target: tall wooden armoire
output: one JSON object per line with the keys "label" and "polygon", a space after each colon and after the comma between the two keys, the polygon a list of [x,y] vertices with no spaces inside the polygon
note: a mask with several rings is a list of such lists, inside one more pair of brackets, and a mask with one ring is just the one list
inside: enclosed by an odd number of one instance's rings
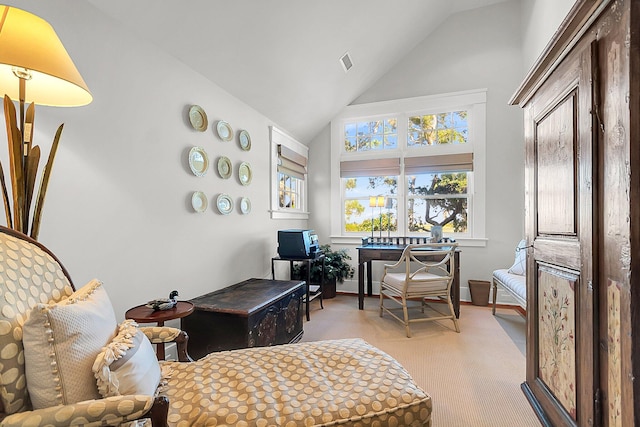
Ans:
{"label": "tall wooden armoire", "polygon": [[640,66],[640,0],[578,0],[510,102],[524,109],[526,159],[525,176],[527,259],[527,361],[526,382],[521,386],[544,426],[640,426]]}

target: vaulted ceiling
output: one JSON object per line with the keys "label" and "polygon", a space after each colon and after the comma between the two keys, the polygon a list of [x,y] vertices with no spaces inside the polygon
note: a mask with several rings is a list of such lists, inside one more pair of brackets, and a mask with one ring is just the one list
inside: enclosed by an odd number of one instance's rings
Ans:
{"label": "vaulted ceiling", "polygon": [[[89,0],[94,6],[132,31],[181,61],[273,121],[304,143],[308,143],[341,109],[352,102],[452,14],[507,0],[179,0]],[[354,66],[346,74],[339,59],[348,51]]]}

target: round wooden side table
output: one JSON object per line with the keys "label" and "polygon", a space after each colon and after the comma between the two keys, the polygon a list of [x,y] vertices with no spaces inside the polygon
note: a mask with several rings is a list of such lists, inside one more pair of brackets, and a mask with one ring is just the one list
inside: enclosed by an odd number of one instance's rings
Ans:
{"label": "round wooden side table", "polygon": [[[144,305],[139,305],[128,310],[125,314],[125,319],[131,319],[139,323],[157,323],[158,326],[164,326],[165,321],[186,317],[194,311],[194,304],[187,301],[178,301],[175,307],[167,310],[154,310]],[[165,356],[165,349],[163,343],[157,343],[157,356],[158,360],[164,360]]]}

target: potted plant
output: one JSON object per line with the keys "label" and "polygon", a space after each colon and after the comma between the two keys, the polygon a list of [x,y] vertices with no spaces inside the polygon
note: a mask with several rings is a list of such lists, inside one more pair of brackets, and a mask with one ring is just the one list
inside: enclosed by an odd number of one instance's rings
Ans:
{"label": "potted plant", "polygon": [[[325,266],[325,279],[322,280],[322,262],[313,262],[311,269],[310,278],[311,284],[322,284],[323,299],[334,298],[336,294],[336,283],[343,283],[346,278],[352,279],[356,270],[347,262],[351,259],[346,249],[341,249],[333,251],[329,245],[321,245],[320,248],[324,254],[325,258],[324,262]],[[300,280],[306,278],[306,264],[299,264],[294,266],[293,272],[293,276]]]}

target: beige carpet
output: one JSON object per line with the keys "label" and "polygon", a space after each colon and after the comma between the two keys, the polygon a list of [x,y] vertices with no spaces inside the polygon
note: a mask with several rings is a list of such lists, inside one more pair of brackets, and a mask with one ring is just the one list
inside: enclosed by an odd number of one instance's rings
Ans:
{"label": "beige carpet", "polygon": [[303,341],[360,337],[391,355],[403,364],[419,385],[433,397],[433,427],[484,426],[498,427],[541,426],[519,387],[525,377],[525,362],[524,349],[525,321],[521,315],[510,309],[499,309],[494,318],[490,308],[467,305],[462,306],[459,322],[461,333],[454,332],[452,321],[412,323],[412,338],[407,338],[401,323],[387,315],[381,319],[378,314],[378,300],[374,298],[365,298],[365,310],[357,310],[357,296],[339,295],[335,298],[324,301],[325,310],[321,310],[318,302],[312,302],[311,321],[305,322]]}

